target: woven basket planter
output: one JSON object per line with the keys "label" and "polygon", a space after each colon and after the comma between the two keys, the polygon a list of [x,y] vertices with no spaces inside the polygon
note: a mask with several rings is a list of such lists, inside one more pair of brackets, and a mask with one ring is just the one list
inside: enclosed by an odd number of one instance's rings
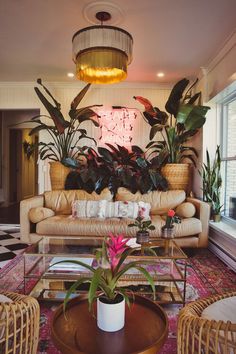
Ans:
{"label": "woven basket planter", "polygon": [[49,162],[50,166],[49,175],[50,175],[51,185],[51,189],[54,190],[63,190],[65,187],[65,181],[68,174],[71,171],[70,168],[64,166],[61,162],[57,161],[52,161],[54,162]]}
{"label": "woven basket planter", "polygon": [[0,303],[0,353],[3,354],[17,353],[28,354],[36,354],[37,350],[39,334],[39,329],[40,309],[37,300],[32,297],[9,292],[1,292],[1,294],[6,296],[14,302],[4,303]]}
{"label": "woven basket planter", "polygon": [[166,164],[162,169],[161,171],[163,176],[167,179],[168,183],[168,189],[171,190],[183,190],[188,191],[190,182],[190,165],[188,164]]}

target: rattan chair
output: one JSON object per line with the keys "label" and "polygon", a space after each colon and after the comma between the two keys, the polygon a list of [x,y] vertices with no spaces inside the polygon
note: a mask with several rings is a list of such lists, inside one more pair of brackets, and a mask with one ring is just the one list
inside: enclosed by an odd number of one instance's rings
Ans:
{"label": "rattan chair", "polygon": [[204,319],[201,315],[204,309],[215,302],[222,299],[233,296],[236,296],[236,292],[233,292],[224,294],[212,296],[189,304],[180,311],[178,321],[178,354],[211,354],[215,353],[226,354],[236,354],[236,324],[232,324],[230,321],[226,322]]}
{"label": "rattan chair", "polygon": [[32,297],[9,292],[0,292],[0,294],[5,295],[13,301],[11,302],[0,302],[0,354],[36,354],[37,350],[39,333],[39,327],[40,309],[37,300]]}

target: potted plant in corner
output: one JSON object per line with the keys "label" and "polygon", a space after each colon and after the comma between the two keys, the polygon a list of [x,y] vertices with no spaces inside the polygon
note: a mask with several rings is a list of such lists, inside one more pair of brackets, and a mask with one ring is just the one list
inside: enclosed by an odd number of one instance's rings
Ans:
{"label": "potted plant in corner", "polygon": [[50,174],[52,189],[64,189],[64,185],[65,179],[70,170],[69,168],[64,166],[63,164],[67,157],[76,158],[84,154],[84,149],[78,146],[79,140],[86,138],[92,140],[96,143],[94,139],[88,136],[86,130],[81,128],[80,125],[85,121],[89,121],[93,124],[98,127],[99,124],[96,118],[96,114],[92,108],[99,105],[95,105],[82,108],[77,108],[79,104],[87,92],[91,84],[87,84],[72,101],[69,113],[70,120],[65,119],[61,111],[61,105],[53,96],[50,92],[43,84],[41,79],[37,79],[37,83],[42,86],[49,97],[50,101],[45,97],[38,87],[34,88],[38,97],[50,115],[37,115],[30,120],[36,124],[29,134],[30,135],[40,131],[46,131],[50,138],[50,142],[45,142],[41,141],[38,143],[39,147],[39,157],[43,160],[48,159],[51,161],[50,166]]}
{"label": "potted plant in corner", "polygon": [[196,160],[198,154],[195,148],[185,144],[195,135],[204,124],[206,119],[205,116],[210,107],[200,105],[199,102],[201,95],[200,91],[192,96],[192,89],[197,84],[197,79],[188,89],[189,81],[184,78],[177,83],[173,88],[167,101],[165,107],[170,116],[158,108],[153,106],[150,101],[142,97],[138,96],[134,98],[144,105],[145,109],[144,114],[145,120],[151,125],[150,136],[151,141],[157,133],[160,134],[160,140],[150,142],[147,146],[148,149],[151,149],[158,154],[162,151],[167,152],[166,164],[162,169],[162,173],[169,183],[169,189],[182,189],[187,190],[190,176],[189,163],[185,163],[188,161],[196,166]]}
{"label": "potted plant in corner", "polygon": [[221,170],[221,165],[220,146],[218,145],[216,149],[215,156],[212,162],[211,162],[208,150],[206,150],[206,163],[202,163],[202,168],[199,172],[202,178],[203,192],[203,200],[211,205],[211,211],[212,217],[215,222],[219,222],[221,220],[221,216],[220,212],[223,206],[220,199],[220,190],[222,185]]}
{"label": "potted plant in corner", "polygon": [[125,316],[125,302],[130,306],[130,300],[128,291],[124,288],[120,287],[118,283],[122,276],[131,269],[134,268],[143,274],[149,283],[155,296],[155,287],[153,279],[148,272],[142,265],[151,263],[147,261],[136,261],[126,262],[128,257],[134,250],[126,246],[128,239],[124,239],[123,235],[114,235],[110,233],[109,237],[103,241],[102,248],[97,250],[96,257],[96,264],[91,266],[80,261],[65,260],[57,263],[69,262],[80,265],[91,272],[91,276],[82,277],[75,282],[67,292],[64,302],[64,309],[66,312],[66,306],[71,296],[82,283],[90,283],[88,294],[88,302],[90,312],[93,308],[93,303],[97,298],[97,324],[99,328],[105,331],[112,332],[120,330],[124,326]]}

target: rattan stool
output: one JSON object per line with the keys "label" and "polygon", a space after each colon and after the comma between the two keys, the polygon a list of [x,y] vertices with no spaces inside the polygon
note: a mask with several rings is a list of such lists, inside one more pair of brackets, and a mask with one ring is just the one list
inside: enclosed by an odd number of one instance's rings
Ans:
{"label": "rattan stool", "polygon": [[0,354],[36,354],[38,345],[39,327],[40,309],[37,300],[32,297],[9,292],[0,292],[0,294],[4,295],[12,300],[12,302],[0,302]]}
{"label": "rattan stool", "polygon": [[236,324],[232,324],[230,321],[226,322],[206,319],[201,317],[203,310],[215,302],[232,296],[236,296],[236,292],[233,292],[224,294],[212,296],[189,304],[180,311],[178,321],[178,354],[193,354],[198,353],[211,354],[215,353],[226,354],[236,354]]}

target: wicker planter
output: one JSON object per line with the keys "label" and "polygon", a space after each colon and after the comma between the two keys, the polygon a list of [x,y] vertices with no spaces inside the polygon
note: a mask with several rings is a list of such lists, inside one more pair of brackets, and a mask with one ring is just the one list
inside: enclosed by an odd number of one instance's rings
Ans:
{"label": "wicker planter", "polygon": [[65,185],[65,181],[67,176],[70,171],[70,168],[64,166],[61,162],[57,161],[52,161],[54,162],[49,162],[50,166],[49,175],[50,175],[51,185],[51,189],[54,190],[63,190]]}
{"label": "wicker planter", "polygon": [[168,189],[171,190],[183,190],[187,191],[189,189],[190,175],[190,165],[188,164],[166,164],[162,169],[161,171],[163,176],[167,179],[168,183]]}

